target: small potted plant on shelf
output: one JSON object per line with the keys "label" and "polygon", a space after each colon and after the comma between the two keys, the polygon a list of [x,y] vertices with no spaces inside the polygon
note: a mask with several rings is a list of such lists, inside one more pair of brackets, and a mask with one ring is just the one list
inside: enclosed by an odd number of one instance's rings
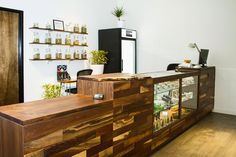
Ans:
{"label": "small potted plant on shelf", "polygon": [[108,60],[107,55],[109,53],[103,50],[93,50],[95,51],[91,51],[91,57],[92,55],[91,62],[91,68],[93,71],[93,73],[91,74],[95,75],[99,74],[103,74],[104,68],[104,64],[106,64]]}
{"label": "small potted plant on shelf", "polygon": [[44,99],[50,99],[54,98],[62,96],[61,95],[61,89],[62,89],[61,85],[53,84],[44,84],[43,87],[44,91],[43,96]]}
{"label": "small potted plant on shelf", "polygon": [[112,12],[113,15],[118,19],[117,24],[119,28],[123,28],[124,26],[124,21],[122,20],[121,19],[122,16],[124,16],[125,12],[123,7],[118,7],[114,8],[114,10]]}

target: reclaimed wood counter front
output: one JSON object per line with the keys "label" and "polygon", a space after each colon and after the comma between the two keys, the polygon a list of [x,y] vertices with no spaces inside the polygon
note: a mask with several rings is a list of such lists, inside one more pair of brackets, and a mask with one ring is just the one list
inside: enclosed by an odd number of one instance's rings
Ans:
{"label": "reclaimed wood counter front", "polygon": [[[2,107],[0,109],[0,157],[81,157],[134,156],[146,156],[155,151],[196,122],[212,110],[214,105],[214,83],[215,67],[187,72],[173,72],[151,73],[138,75],[122,74],[110,74],[80,77],[77,84],[78,94],[73,96],[63,97],[51,100],[44,100],[33,102]],[[153,114],[154,108],[154,86],[156,83],[175,79],[180,79],[191,76],[197,76],[199,79],[198,88],[198,109],[190,115],[180,119],[175,123],[164,128],[156,133],[154,133],[153,124],[154,118]],[[104,94],[104,100],[96,101],[91,98],[96,93]]]}
{"label": "reclaimed wood counter front", "polygon": [[2,107],[0,109],[0,122],[1,126],[0,131],[1,144],[0,155],[2,157],[33,157],[56,156],[71,156],[75,154],[88,154],[91,156],[100,152],[100,154],[105,153],[101,150],[106,150],[111,143],[112,121],[112,117],[113,113],[111,100],[99,101],[94,101],[92,97],[77,95],[64,97],[51,100],[45,100]]}

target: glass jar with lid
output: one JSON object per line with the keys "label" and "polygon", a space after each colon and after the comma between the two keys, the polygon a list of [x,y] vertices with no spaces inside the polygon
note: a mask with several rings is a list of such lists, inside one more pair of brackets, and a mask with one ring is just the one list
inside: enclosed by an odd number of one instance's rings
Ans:
{"label": "glass jar with lid", "polygon": [[57,49],[56,51],[55,58],[58,59],[62,59],[62,54],[61,49]]}
{"label": "glass jar with lid", "polygon": [[80,59],[80,55],[79,50],[75,50],[74,53],[74,57],[73,55],[74,59]]}
{"label": "glass jar with lid", "polygon": [[40,43],[39,34],[38,32],[35,32],[33,33],[34,35],[33,43]]}
{"label": "glass jar with lid", "polygon": [[79,36],[78,35],[74,35],[74,38],[73,45],[79,45]]}
{"label": "glass jar with lid", "polygon": [[87,54],[86,50],[83,50],[83,52],[81,56],[82,59],[87,59]]}
{"label": "glass jar with lid", "polygon": [[45,43],[47,44],[51,44],[52,40],[51,35],[51,33],[46,33],[45,36]]}
{"label": "glass jar with lid", "polygon": [[85,36],[82,37],[82,41],[81,45],[83,46],[87,46],[87,37]]}
{"label": "glass jar with lid", "polygon": [[51,24],[49,23],[46,24],[46,29],[50,30],[51,28]]}
{"label": "glass jar with lid", "polygon": [[65,41],[65,45],[71,45],[71,39],[70,35],[66,35]]}
{"label": "glass jar with lid", "polygon": [[84,24],[81,28],[81,33],[87,34],[85,33],[87,33],[87,26],[85,25]]}
{"label": "glass jar with lid", "polygon": [[33,59],[37,60],[40,59],[40,55],[39,48],[35,48],[34,50]]}
{"label": "glass jar with lid", "polygon": [[45,59],[51,59],[52,57],[51,53],[51,49],[49,48],[46,49]]}
{"label": "glass jar with lid", "polygon": [[70,50],[68,49],[66,49],[65,55],[65,59],[71,59],[71,57]]}
{"label": "glass jar with lid", "polygon": [[79,24],[75,24],[74,28],[74,32],[77,33],[79,33]]}
{"label": "glass jar with lid", "polygon": [[57,33],[56,36],[55,43],[60,45],[61,43],[62,45],[62,41],[61,34]]}

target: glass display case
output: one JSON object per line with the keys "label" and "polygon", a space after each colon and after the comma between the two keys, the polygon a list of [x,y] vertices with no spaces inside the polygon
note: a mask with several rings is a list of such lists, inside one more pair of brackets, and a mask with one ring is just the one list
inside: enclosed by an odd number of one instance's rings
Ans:
{"label": "glass display case", "polygon": [[[154,128],[154,131],[157,131],[165,127],[179,119],[185,117],[197,109],[197,104],[198,82],[198,77],[196,76],[192,76],[190,77],[186,77],[181,79],[177,79],[172,81],[167,81],[155,84],[154,85],[154,120],[153,124]],[[181,93],[181,98],[179,95],[180,91]]]}
{"label": "glass display case", "polygon": [[196,76],[190,76],[192,77],[187,77],[182,79],[182,100],[181,107],[181,117],[185,117],[189,114],[197,109],[197,104],[198,82],[198,77]]}
{"label": "glass display case", "polygon": [[179,119],[179,87],[180,89],[179,79],[176,80],[163,82],[155,84],[154,85],[154,131],[157,131],[164,127],[168,126],[170,124],[178,119]]}

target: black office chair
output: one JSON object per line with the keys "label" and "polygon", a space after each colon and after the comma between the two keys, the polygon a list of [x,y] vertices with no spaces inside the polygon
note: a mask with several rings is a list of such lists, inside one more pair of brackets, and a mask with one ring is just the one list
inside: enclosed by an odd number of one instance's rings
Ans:
{"label": "black office chair", "polygon": [[[85,70],[81,70],[77,72],[77,80],[79,76],[82,76],[91,75],[93,71],[92,69],[83,69]],[[73,94],[77,94],[77,88],[69,88],[71,89],[66,89],[65,92]]]}
{"label": "black office chair", "polygon": [[92,69],[83,69],[85,70],[81,70],[77,72],[77,78],[80,76],[91,75],[93,71]]}
{"label": "black office chair", "polygon": [[181,63],[172,63],[167,66],[167,71],[173,70],[177,69],[175,68]]}

